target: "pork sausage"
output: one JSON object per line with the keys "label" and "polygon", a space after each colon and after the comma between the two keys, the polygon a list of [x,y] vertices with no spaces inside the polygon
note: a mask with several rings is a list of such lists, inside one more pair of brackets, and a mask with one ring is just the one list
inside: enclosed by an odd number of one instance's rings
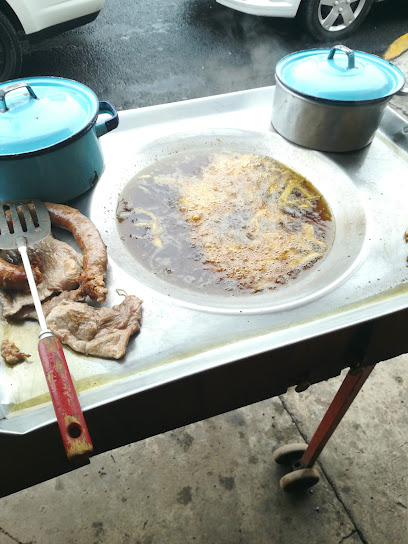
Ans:
{"label": "pork sausage", "polygon": [[[9,289],[27,291],[29,287],[25,271],[23,265],[14,265],[1,258],[0,259],[0,288],[5,289]],[[42,281],[42,274],[39,267],[40,263],[36,260],[32,260],[31,266],[36,284],[40,284]]]}
{"label": "pork sausage", "polygon": [[61,204],[45,203],[51,218],[51,223],[55,226],[69,230],[72,234],[83,252],[83,270],[79,280],[81,294],[89,297],[94,300],[102,302],[106,299],[107,291],[104,281],[106,276],[107,258],[106,246],[92,221],[82,214],[77,209]]}

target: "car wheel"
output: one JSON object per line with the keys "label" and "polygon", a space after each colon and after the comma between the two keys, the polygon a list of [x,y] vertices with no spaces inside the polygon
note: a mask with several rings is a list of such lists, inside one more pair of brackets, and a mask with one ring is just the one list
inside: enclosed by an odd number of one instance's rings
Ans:
{"label": "car wheel", "polygon": [[374,0],[302,0],[298,15],[300,22],[304,24],[307,30],[318,40],[322,40],[327,41],[334,40],[338,41],[352,34],[361,24],[370,10]]}
{"label": "car wheel", "polygon": [[0,82],[6,81],[13,78],[18,77],[21,68],[22,60],[22,47],[16,31],[14,27],[6,16],[0,12]]}

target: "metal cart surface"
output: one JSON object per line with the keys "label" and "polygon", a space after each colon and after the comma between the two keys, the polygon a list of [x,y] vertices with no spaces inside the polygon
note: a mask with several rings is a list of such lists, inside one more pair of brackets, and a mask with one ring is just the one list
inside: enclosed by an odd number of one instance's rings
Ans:
{"label": "metal cart surface", "polygon": [[[123,293],[138,295],[144,301],[142,331],[130,342],[125,359],[119,362],[81,356],[66,349],[67,358],[94,445],[96,454],[286,392],[291,385],[299,390],[340,374],[345,367],[351,370],[318,435],[313,439],[302,466],[310,467],[375,364],[408,351],[408,336],[405,329],[408,302],[407,245],[405,238],[408,213],[406,186],[408,178],[408,123],[388,107],[374,141],[366,149],[346,154],[323,154],[290,144],[276,133],[270,123],[274,86],[252,90],[120,112],[120,127],[101,141],[106,161],[106,171],[93,189],[70,204],[89,216],[99,228],[109,252],[107,305],[118,304]],[[138,172],[160,158],[195,148],[238,150],[270,155],[300,172],[324,193],[335,214],[337,231],[333,248],[313,274],[309,274],[284,290],[263,294],[254,299],[210,296],[161,281],[134,259],[121,244],[115,217],[117,202],[124,185]],[[1,497],[77,468],[66,460],[44,378],[35,354],[36,324],[30,323],[16,331],[31,347],[32,361],[15,372],[3,370],[1,391],[0,456],[7,471],[1,476]],[[3,323],[2,335],[12,334],[9,325]]]}

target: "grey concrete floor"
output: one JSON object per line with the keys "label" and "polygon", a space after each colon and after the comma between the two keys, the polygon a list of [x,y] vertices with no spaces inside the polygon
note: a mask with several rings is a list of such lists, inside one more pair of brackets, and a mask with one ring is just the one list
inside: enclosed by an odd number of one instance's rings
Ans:
{"label": "grey concrete floor", "polygon": [[[271,460],[273,451],[284,443],[309,441],[338,388],[343,376],[310,387],[306,392],[299,394],[292,389],[280,397],[265,401],[96,456],[89,465],[0,500],[0,544],[68,544],[75,543],[106,544],[177,544],[186,542],[224,544],[330,544],[351,543],[382,544],[408,544],[408,354],[378,364],[321,455],[318,464],[322,479],[315,487],[301,494],[290,496],[279,489],[279,479],[285,472]],[[403,115],[407,115],[406,99],[398,98],[392,103]],[[408,74],[408,60],[404,54],[396,63]]]}

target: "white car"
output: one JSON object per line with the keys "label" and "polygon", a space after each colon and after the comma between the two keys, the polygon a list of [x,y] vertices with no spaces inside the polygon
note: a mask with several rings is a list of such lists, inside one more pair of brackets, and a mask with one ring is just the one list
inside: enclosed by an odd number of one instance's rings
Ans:
{"label": "white car", "polygon": [[0,82],[15,78],[20,72],[22,60],[22,41],[37,42],[52,35],[84,25],[95,19],[105,4],[105,0],[0,0]]}
{"label": "white car", "polygon": [[221,4],[230,8],[252,15],[276,17],[293,18],[297,17],[310,33],[318,40],[339,40],[353,33],[363,21],[374,2],[383,0],[216,0]]}

